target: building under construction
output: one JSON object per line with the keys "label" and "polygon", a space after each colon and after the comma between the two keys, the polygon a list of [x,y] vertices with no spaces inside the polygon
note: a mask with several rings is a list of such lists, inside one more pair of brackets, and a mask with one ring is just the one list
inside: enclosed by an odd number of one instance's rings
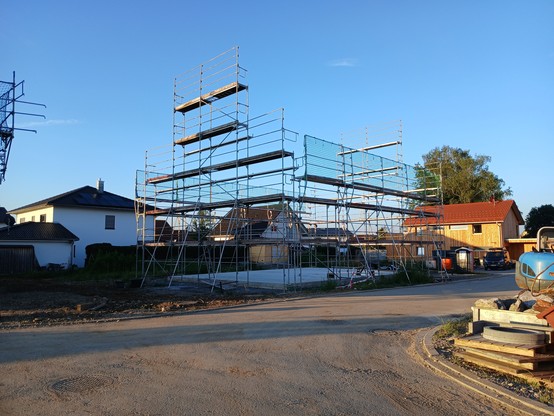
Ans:
{"label": "building under construction", "polygon": [[[402,134],[400,123],[384,126],[384,132],[368,130],[356,141],[336,143],[307,135],[303,136],[285,128],[283,109],[252,116],[248,98],[249,87],[245,70],[239,64],[238,48],[234,48],[176,77],[174,84],[174,113],[172,142],[146,152],[144,169],[137,172],[136,182],[137,246],[138,271],[145,282],[152,277],[167,277],[170,285],[177,280],[194,280],[218,287],[226,285],[261,285],[288,289],[332,279],[348,284],[355,280],[378,278],[387,268],[405,270],[405,265],[414,261],[429,265],[436,261],[432,256],[442,248],[435,233],[427,235],[420,230],[408,233],[404,225],[406,218],[433,216],[418,206],[440,203],[439,178],[422,168],[405,165],[401,159]],[[396,157],[386,158],[374,152],[394,148]],[[369,143],[384,138],[388,139],[380,143]]]}

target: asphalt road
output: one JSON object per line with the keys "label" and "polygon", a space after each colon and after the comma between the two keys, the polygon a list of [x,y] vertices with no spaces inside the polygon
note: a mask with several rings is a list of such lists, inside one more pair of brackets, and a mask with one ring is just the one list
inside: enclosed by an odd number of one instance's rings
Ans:
{"label": "asphalt road", "polygon": [[437,325],[453,315],[468,313],[477,298],[514,297],[518,291],[512,271],[489,273],[493,277],[405,288],[294,299],[172,316],[105,323],[0,331],[0,415],[7,415],[380,415],[495,415],[518,414],[437,374],[422,364],[415,351],[414,344],[418,330]]}

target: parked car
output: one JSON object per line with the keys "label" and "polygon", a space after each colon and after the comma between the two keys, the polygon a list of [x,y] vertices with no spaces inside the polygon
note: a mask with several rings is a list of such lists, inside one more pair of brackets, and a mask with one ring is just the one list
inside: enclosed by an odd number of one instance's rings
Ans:
{"label": "parked car", "polygon": [[503,270],[511,268],[513,265],[506,251],[501,249],[491,250],[486,253],[484,258],[483,263],[485,270],[491,269],[495,269],[497,270],[501,269]]}

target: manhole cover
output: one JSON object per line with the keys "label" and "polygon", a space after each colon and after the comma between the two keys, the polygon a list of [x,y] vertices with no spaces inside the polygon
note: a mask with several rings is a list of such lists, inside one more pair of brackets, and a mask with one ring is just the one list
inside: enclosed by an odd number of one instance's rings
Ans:
{"label": "manhole cover", "polygon": [[111,384],[111,379],[100,376],[79,376],[60,380],[53,383],[49,388],[54,392],[63,394],[68,393],[81,393],[105,386]]}

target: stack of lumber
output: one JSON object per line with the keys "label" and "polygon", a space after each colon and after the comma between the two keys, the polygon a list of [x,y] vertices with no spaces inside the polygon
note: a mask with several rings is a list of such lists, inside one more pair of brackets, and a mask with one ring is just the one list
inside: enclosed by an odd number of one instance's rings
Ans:
{"label": "stack of lumber", "polygon": [[[504,310],[490,310],[473,307],[473,321],[469,327],[469,335],[457,339],[453,342],[459,349],[454,355],[471,363],[501,372],[513,375],[533,381],[542,382],[550,388],[554,388],[554,330],[545,319],[540,319],[534,314]],[[485,327],[501,328],[500,332],[507,331],[512,331],[516,334],[540,334],[541,341],[532,344],[518,343],[516,335],[510,342],[492,339],[483,336],[483,331]],[[499,332],[496,328],[493,332]]]}

